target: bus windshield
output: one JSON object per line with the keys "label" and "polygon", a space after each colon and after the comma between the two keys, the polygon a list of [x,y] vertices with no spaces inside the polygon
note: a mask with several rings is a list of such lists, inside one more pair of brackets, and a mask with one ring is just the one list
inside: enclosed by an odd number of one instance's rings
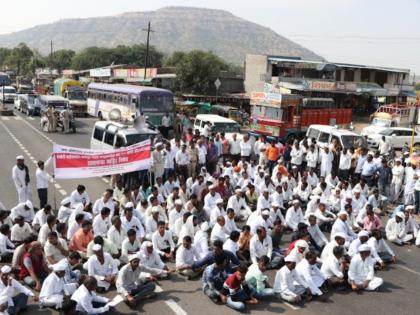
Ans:
{"label": "bus windshield", "polygon": [[68,98],[71,100],[86,100],[86,93],[83,91],[69,91],[68,94]]}
{"label": "bus windshield", "polygon": [[390,127],[391,125],[391,121],[389,120],[385,120],[377,118],[374,118],[372,121],[372,125],[383,127]]}
{"label": "bus windshield", "polygon": [[236,132],[240,132],[240,128],[239,124],[235,123],[214,123],[214,125],[212,129],[212,131],[219,133],[220,132],[231,133]]}
{"label": "bus windshield", "polygon": [[143,94],[140,99],[140,110],[146,112],[169,112],[173,111],[173,97],[165,95],[164,96],[154,95],[147,95],[143,96]]}

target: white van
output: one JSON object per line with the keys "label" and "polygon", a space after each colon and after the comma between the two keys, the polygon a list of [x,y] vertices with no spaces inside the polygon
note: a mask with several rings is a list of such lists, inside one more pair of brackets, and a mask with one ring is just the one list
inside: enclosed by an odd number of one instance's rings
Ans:
{"label": "white van", "polygon": [[336,126],[320,125],[310,125],[307,131],[306,136],[310,139],[314,138],[319,146],[322,147],[328,146],[334,138],[342,148],[356,148],[362,146],[367,148],[367,143],[365,139],[361,136],[349,130],[345,129],[341,129]]}
{"label": "white van", "polygon": [[218,133],[224,132],[227,138],[231,138],[232,134],[236,133],[238,135],[237,139],[242,139],[241,131],[240,126],[237,122],[231,119],[223,117],[218,115],[208,114],[199,114],[195,116],[194,127],[195,130],[199,130],[200,134],[204,134],[204,126],[209,122],[211,126],[211,131]]}
{"label": "white van", "polygon": [[155,139],[159,133],[156,131],[147,128],[141,129],[137,129],[132,126],[125,125],[120,123],[109,121],[100,121],[95,123],[92,134],[90,144],[90,149],[101,150],[110,150],[114,149],[117,144],[121,147],[125,147],[141,142],[150,138],[153,147],[153,144]]}

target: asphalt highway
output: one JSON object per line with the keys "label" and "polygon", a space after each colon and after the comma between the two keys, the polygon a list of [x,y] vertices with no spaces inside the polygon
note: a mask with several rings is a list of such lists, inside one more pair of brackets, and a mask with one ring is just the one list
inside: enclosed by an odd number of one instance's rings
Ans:
{"label": "asphalt highway", "polygon": [[[398,264],[389,266],[387,270],[377,273],[385,282],[380,292],[365,293],[358,295],[349,291],[328,293],[330,299],[325,303],[314,301],[300,307],[296,307],[274,299],[248,307],[246,311],[247,314],[339,314],[345,315],[350,314],[412,315],[419,314],[420,300],[418,295],[420,282],[420,250],[414,246],[398,247],[392,245],[398,260]],[[63,145],[88,148],[92,129],[96,120],[91,118],[77,118],[77,134],[46,133],[42,132],[39,126],[39,117],[28,117],[17,112],[14,117],[0,117],[0,159],[1,163],[0,172],[0,201],[9,209],[17,204],[17,194],[11,178],[11,170],[15,163],[15,155],[24,155],[26,163],[30,170],[35,205],[39,207],[35,186],[35,179],[36,161],[45,160],[51,155],[54,142]],[[119,304],[110,314],[136,314],[140,312],[163,315],[170,314],[193,314],[208,315],[217,313],[228,314],[238,314],[225,306],[214,304],[201,292],[201,283],[200,279],[190,281],[178,275],[172,275],[170,280],[159,281],[156,297],[143,303],[135,310],[129,308],[123,303]],[[96,200],[109,185],[109,181],[106,177],[77,180],[58,180],[50,184],[49,193],[49,203],[58,207],[62,199],[70,194],[76,187],[80,183],[85,185],[92,201]],[[39,309],[35,303],[31,302],[29,309],[21,314],[58,314],[53,309]],[[275,271],[268,271],[269,279],[272,285],[274,279]],[[112,298],[116,294],[115,289],[106,295]],[[290,236],[286,234],[284,241],[286,246]],[[383,218],[384,225],[387,218]],[[47,169],[52,172],[51,167]]]}

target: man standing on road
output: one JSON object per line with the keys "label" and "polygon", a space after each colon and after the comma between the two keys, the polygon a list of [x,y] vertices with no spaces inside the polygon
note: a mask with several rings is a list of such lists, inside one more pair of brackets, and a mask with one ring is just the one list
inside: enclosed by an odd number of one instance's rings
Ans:
{"label": "man standing on road", "polygon": [[45,171],[45,167],[48,167],[52,159],[51,160],[51,156],[45,163],[42,161],[38,161],[38,167],[36,171],[36,184],[38,195],[40,202],[40,209],[44,208],[44,207],[48,202],[48,189],[49,181],[51,180],[51,176]]}
{"label": "man standing on road", "polygon": [[169,113],[165,113],[165,114],[162,118],[162,129],[161,127],[163,137],[166,139],[168,139],[170,126],[171,126],[171,117],[167,114]]}
{"label": "man standing on road", "polygon": [[24,163],[24,156],[20,155],[16,157],[17,164],[12,168],[12,178],[15,184],[17,190],[19,203],[23,203],[28,200],[32,201],[32,196],[31,189],[29,185],[30,182],[29,171],[28,167]]}
{"label": "man standing on road", "polygon": [[156,144],[156,148],[157,149],[152,152],[153,164],[153,171],[155,180],[156,182],[156,178],[161,177],[163,176],[164,172],[165,156],[166,152],[162,152],[163,144],[159,142],[159,143]]}
{"label": "man standing on road", "polygon": [[64,133],[69,133],[70,129],[70,111],[67,109],[65,109],[61,114],[63,121]]}

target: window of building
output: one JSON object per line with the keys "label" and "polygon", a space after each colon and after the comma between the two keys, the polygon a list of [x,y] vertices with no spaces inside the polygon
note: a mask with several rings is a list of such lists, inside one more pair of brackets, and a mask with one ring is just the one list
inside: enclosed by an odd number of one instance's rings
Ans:
{"label": "window of building", "polygon": [[347,70],[349,69],[345,70],[345,74],[344,81],[353,82],[354,82],[354,71],[352,70]]}
{"label": "window of building", "polygon": [[370,71],[367,69],[361,69],[361,81],[364,82],[369,82],[370,78]]}

